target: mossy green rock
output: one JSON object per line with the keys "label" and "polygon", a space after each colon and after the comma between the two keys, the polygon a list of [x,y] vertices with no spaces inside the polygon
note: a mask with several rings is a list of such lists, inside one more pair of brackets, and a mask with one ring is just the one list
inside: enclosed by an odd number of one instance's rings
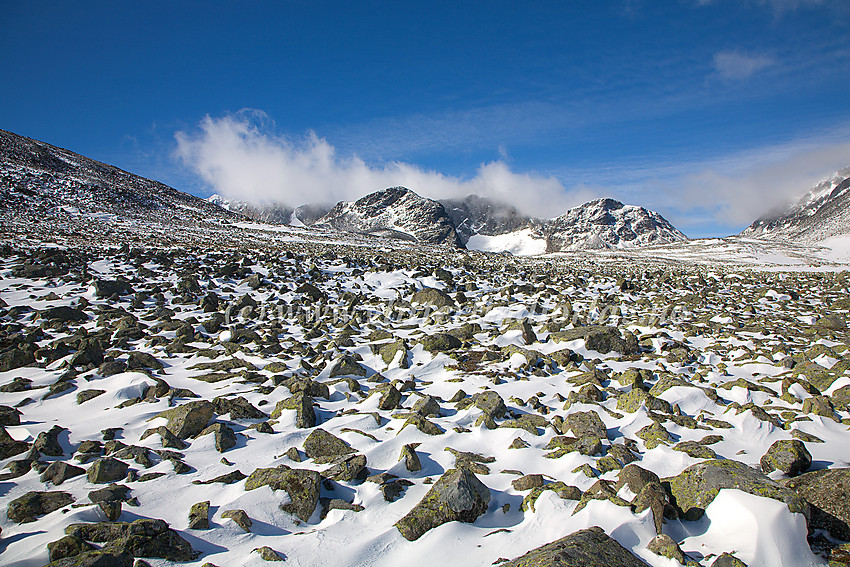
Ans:
{"label": "mossy green rock", "polygon": [[447,352],[462,347],[462,342],[456,337],[448,333],[436,333],[432,335],[424,335],[419,341],[425,350],[432,352]]}
{"label": "mossy green rock", "polygon": [[7,515],[10,520],[19,523],[26,523],[35,521],[39,517],[75,502],[73,497],[70,493],[56,491],[54,492],[47,492],[33,491],[25,494],[9,503],[7,510]]}
{"label": "mossy green rock", "polygon": [[850,540],[850,468],[840,468],[836,469],[827,469],[805,473],[797,477],[784,481],[785,486],[793,490],[808,502],[811,506],[810,529],[820,528],[825,529],[838,539],[845,540]]}
{"label": "mossy green rock", "polygon": [[195,436],[203,430],[213,416],[214,411],[214,407],[211,402],[204,400],[197,400],[188,402],[179,406],[166,410],[155,416],[165,418],[168,420],[166,425],[167,429],[177,437],[181,439],[186,439]]}
{"label": "mossy green rock", "polygon": [[671,407],[669,402],[655,397],[647,392],[640,389],[633,389],[629,392],[619,397],[617,403],[617,409],[632,413],[638,411],[643,403],[650,410],[666,413],[670,413]]}
{"label": "mossy green rock", "polygon": [[77,555],[54,560],[45,567],[133,567],[134,563],[134,559],[133,555],[125,551],[116,549],[108,548],[104,549],[84,552]]}
{"label": "mossy green rock", "polygon": [[399,364],[401,368],[409,368],[409,363],[407,359],[408,350],[404,340],[399,339],[394,342],[382,345],[378,348],[378,353],[386,365],[390,365],[400,352],[401,354]]}
{"label": "mossy green rock", "polygon": [[318,428],[311,432],[304,443],[304,450],[308,458],[319,458],[336,457],[353,453],[356,451],[344,441],[322,429]]}
{"label": "mossy green rock", "polygon": [[350,355],[346,354],[341,357],[331,365],[330,376],[332,378],[339,376],[358,376],[365,377],[367,374],[367,369],[354,358]]}
{"label": "mossy green rock", "polygon": [[410,512],[397,522],[395,526],[404,538],[410,541],[416,540],[429,530],[451,521],[473,522],[486,511],[490,500],[490,491],[471,471],[461,468],[448,470],[434,485],[425,496]]}
{"label": "mossy green rock", "polygon": [[431,305],[437,307],[453,306],[455,303],[453,299],[445,292],[439,289],[427,287],[422,287],[424,288],[414,293],[411,299],[411,303],[415,303]]}
{"label": "mossy green rock", "polygon": [[738,461],[717,459],[708,461],[691,466],[675,477],[664,479],[664,483],[672,496],[676,507],[681,516],[690,521],[699,519],[703,516],[705,509],[713,500],[722,488],[737,489],[755,495],[785,502],[791,512],[802,513],[809,517],[809,507],[806,501],[792,490],[772,480],[762,473]]}
{"label": "mossy green rock", "polygon": [[808,470],[812,463],[812,457],[802,441],[795,439],[790,440],[780,440],[773,443],[766,453],[762,457],[760,461],[763,472],[768,473],[778,470],[789,476],[796,476]]}
{"label": "mossy green rock", "polygon": [[558,540],[532,550],[518,558],[499,564],[504,567],[645,567],[646,564],[609,536],[599,527],[592,527],[574,533]]}
{"label": "mossy green rock", "polygon": [[265,486],[269,486],[274,490],[284,490],[290,497],[290,502],[280,505],[281,509],[294,515],[306,523],[312,515],[318,502],[321,477],[319,473],[315,471],[300,469],[292,469],[283,464],[273,468],[261,468],[254,471],[246,480],[245,490],[253,490]]}

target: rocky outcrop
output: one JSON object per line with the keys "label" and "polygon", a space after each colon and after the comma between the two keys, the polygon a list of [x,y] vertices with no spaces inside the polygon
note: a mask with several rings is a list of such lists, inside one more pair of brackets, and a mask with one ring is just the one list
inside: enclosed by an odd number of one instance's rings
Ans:
{"label": "rocky outcrop", "polygon": [[424,198],[404,187],[394,187],[368,195],[352,203],[340,202],[329,212],[316,222],[316,226],[327,226],[339,230],[370,234],[378,236],[424,243],[464,247],[446,210],[439,202]]}
{"label": "rocky outcrop", "polygon": [[646,567],[645,563],[609,536],[600,527],[593,527],[588,529],[581,530],[565,537],[535,549],[515,559],[499,564],[503,567]]}

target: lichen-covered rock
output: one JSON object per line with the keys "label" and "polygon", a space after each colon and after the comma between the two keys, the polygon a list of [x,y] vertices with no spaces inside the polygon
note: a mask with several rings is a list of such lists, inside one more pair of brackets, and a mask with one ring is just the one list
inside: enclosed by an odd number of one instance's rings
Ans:
{"label": "lichen-covered rock", "polygon": [[236,446],[237,442],[236,435],[232,428],[222,423],[214,423],[203,430],[198,436],[199,437],[212,433],[214,436],[214,441],[215,447],[218,452],[222,453]]}
{"label": "lichen-covered rock", "polygon": [[101,550],[88,551],[75,555],[55,560],[49,563],[46,567],[134,567],[134,561],[133,555],[123,550],[110,548],[100,549]]}
{"label": "lichen-covered rock", "polygon": [[811,515],[809,521],[810,529],[822,528],[827,530],[837,538],[843,540],[850,540],[850,468],[837,468],[809,472],[788,480],[784,481],[785,486],[793,490],[811,505]]}
{"label": "lichen-covered rock", "polygon": [[418,340],[425,350],[433,353],[438,352],[449,352],[461,347],[462,343],[458,338],[451,334],[447,333],[437,333],[430,335],[426,335]]}
{"label": "lichen-covered rock", "polygon": [[66,480],[86,473],[85,469],[67,463],[63,461],[55,461],[49,465],[42,473],[40,477],[41,482],[50,482],[57,486],[62,484]]}
{"label": "lichen-covered rock", "polygon": [[19,523],[26,523],[35,521],[40,516],[42,516],[68,505],[74,502],[74,498],[69,493],[57,491],[49,492],[31,491],[18,498],[15,499],[10,502],[7,509],[7,515],[10,520]]}
{"label": "lichen-covered rock", "polygon": [[496,429],[495,419],[500,419],[504,417],[507,412],[507,408],[502,397],[497,392],[490,390],[486,390],[475,394],[472,398],[472,402],[474,406],[482,411],[482,415],[477,418],[476,425],[484,424],[489,429]]}
{"label": "lichen-covered rock", "polygon": [[204,501],[193,504],[189,512],[189,518],[188,528],[193,529],[204,530],[209,529],[209,513],[210,501]]}
{"label": "lichen-covered rock", "polygon": [[625,355],[635,354],[638,350],[638,345],[634,335],[623,338],[616,327],[597,325],[589,325],[552,333],[549,337],[556,342],[566,342],[581,339],[585,339],[586,348],[603,354],[615,351]]}
{"label": "lichen-covered rock", "polygon": [[724,552],[715,559],[711,566],[712,567],[748,567],[745,563],[733,555],[727,552]]}
{"label": "lichen-covered rock", "polygon": [[161,519],[142,518],[131,522],[103,522],[95,524],[72,524],[65,529],[66,534],[88,542],[105,543],[104,550],[124,551],[134,557],[157,558],[180,562],[193,561],[200,553],[193,550],[190,544]]}
{"label": "lichen-covered rock", "polygon": [[221,516],[225,519],[230,519],[246,532],[250,532],[253,525],[253,522],[245,511],[241,509],[235,509],[222,512]]}
{"label": "lichen-covered rock", "polygon": [[315,427],[317,420],[315,412],[313,408],[313,398],[305,391],[299,391],[291,397],[277,403],[271,415],[271,419],[278,419],[282,414],[283,410],[296,410],[296,427],[301,428],[310,428]]}
{"label": "lichen-covered rock", "polygon": [[290,502],[280,505],[281,509],[294,515],[303,521],[307,522],[314,512],[319,499],[321,477],[319,472],[301,469],[292,469],[283,464],[277,467],[256,469],[246,480],[245,490],[253,490],[263,486],[268,486],[275,490],[283,490],[290,496]]}
{"label": "lichen-covered rock", "polygon": [[16,440],[6,431],[5,427],[0,426],[0,459],[5,459],[25,452],[30,449],[30,443]]}
{"label": "lichen-covered rock", "polygon": [[732,460],[710,460],[689,467],[675,477],[664,479],[678,512],[687,520],[696,520],[702,517],[706,508],[713,500],[722,488],[734,488],[758,496],[770,498],[785,502],[791,512],[809,515],[809,507],[805,500],[793,491],[772,480],[762,473],[740,462]]}
{"label": "lichen-covered rock", "polygon": [[332,462],[332,466],[322,471],[322,476],[325,478],[342,482],[347,482],[355,480],[364,480],[368,474],[366,467],[367,460],[364,455],[345,455],[336,459]]}
{"label": "lichen-covered rock", "polygon": [[204,400],[194,400],[173,408],[164,411],[156,416],[168,419],[166,426],[177,438],[186,439],[196,435],[205,429],[208,423],[213,416],[214,408],[211,402]]}
{"label": "lichen-covered rock", "polygon": [[408,471],[413,472],[421,470],[421,464],[418,456],[416,453],[415,449],[418,444],[407,444],[402,447],[399,460],[405,460],[405,467]]}
{"label": "lichen-covered rock", "polygon": [[317,428],[311,432],[304,443],[304,450],[308,458],[318,459],[319,458],[336,457],[349,454],[356,452],[348,443],[329,433],[323,429]]}
{"label": "lichen-covered rock", "polygon": [[518,558],[499,564],[504,567],[645,567],[646,564],[609,536],[599,527],[592,527],[574,533],[558,540],[532,550]]}
{"label": "lichen-covered rock", "polygon": [[780,440],[773,443],[767,451],[761,458],[760,462],[763,472],[768,473],[775,471],[779,471],[789,476],[796,476],[808,470],[812,463],[812,457],[802,441],[795,439],[790,440]]}
{"label": "lichen-covered rock", "polygon": [[669,536],[665,534],[660,534],[652,539],[647,546],[648,550],[657,555],[671,559],[685,565],[699,567],[699,563],[686,556],[679,547],[677,543]]}
{"label": "lichen-covered rock", "polygon": [[580,438],[585,437],[592,437],[598,439],[607,439],[607,434],[605,426],[597,412],[591,411],[569,413],[565,418],[565,423],[568,429],[572,431],[574,435]]}
{"label": "lichen-covered rock", "polygon": [[112,457],[106,457],[97,460],[90,466],[87,472],[88,481],[92,483],[108,483],[123,479],[126,475],[129,468],[128,464]]}
{"label": "lichen-covered rock", "polygon": [[410,541],[416,540],[429,530],[451,521],[472,522],[487,510],[490,499],[490,491],[471,471],[461,468],[448,470],[435,484],[421,501],[406,515],[395,524],[401,535]]}
{"label": "lichen-covered rock", "polygon": [[381,345],[378,349],[378,353],[381,357],[385,365],[390,365],[398,356],[399,362],[399,366],[402,368],[409,368],[408,353],[407,345],[403,339],[399,339],[393,342]]}
{"label": "lichen-covered rock", "polygon": [[51,562],[70,557],[74,557],[86,552],[95,550],[96,549],[93,545],[72,536],[64,536],[58,540],[48,543],[48,557]]}
{"label": "lichen-covered rock", "polygon": [[274,550],[268,546],[263,546],[253,550],[255,552],[265,561],[283,561],[284,559]]}
{"label": "lichen-covered rock", "polygon": [[64,452],[58,439],[59,435],[67,429],[55,424],[49,431],[39,433],[34,442],[33,447],[42,454],[49,456],[63,456]]}
{"label": "lichen-covered rock", "polygon": [[455,304],[454,300],[445,292],[439,289],[427,287],[423,287],[422,289],[414,293],[410,302],[415,303],[429,305],[439,308],[439,307],[452,306]]}
{"label": "lichen-covered rock", "polygon": [[365,377],[367,374],[367,369],[350,354],[345,354],[337,360],[331,365],[330,376],[332,378],[339,376],[358,376]]}

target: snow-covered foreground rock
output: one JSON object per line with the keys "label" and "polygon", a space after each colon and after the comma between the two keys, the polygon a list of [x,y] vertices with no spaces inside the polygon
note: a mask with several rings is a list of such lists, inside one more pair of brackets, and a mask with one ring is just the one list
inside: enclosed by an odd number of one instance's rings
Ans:
{"label": "snow-covered foreground rock", "polygon": [[850,413],[849,276],[844,273],[768,273],[688,267],[671,271],[633,262],[559,263],[457,254],[439,256],[350,247],[202,250],[189,247],[97,249],[0,246],[0,565],[64,565],[261,565],[281,559],[292,565],[642,565],[801,565],[849,565],[850,513]]}

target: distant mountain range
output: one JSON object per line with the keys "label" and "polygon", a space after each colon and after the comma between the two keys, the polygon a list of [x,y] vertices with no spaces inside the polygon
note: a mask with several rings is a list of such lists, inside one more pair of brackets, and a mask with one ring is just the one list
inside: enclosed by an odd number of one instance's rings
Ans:
{"label": "distant mountain range", "polygon": [[[656,212],[610,199],[596,199],[569,210],[554,219],[543,219],[526,216],[510,205],[474,195],[462,199],[430,200],[406,188],[396,187],[377,191],[352,202],[302,205],[294,208],[276,203],[251,204],[215,196],[205,200],[49,144],[0,130],[0,216],[20,225],[52,218],[103,219],[105,215],[120,222],[155,223],[159,226],[215,226],[218,231],[243,219],[265,224],[303,227],[300,238],[308,238],[315,226],[323,235],[337,233],[489,251],[520,251],[527,254],[552,253],[590,249],[624,249],[682,241],[688,238]],[[850,167],[817,185],[793,205],[759,219],[740,234],[746,237],[814,243],[834,235],[850,233]]]}
{"label": "distant mountain range", "polygon": [[[404,187],[395,187],[373,193],[353,202],[340,202],[320,218],[310,217],[300,212],[305,206],[291,209],[276,205],[253,206],[243,203],[226,203],[226,207],[263,222],[320,226],[346,231],[424,243],[468,247],[482,246],[487,250],[499,250],[499,243],[525,240],[523,248],[535,247],[538,251],[551,253],[587,249],[626,248],[687,240],[686,236],[657,213],[638,206],[626,205],[612,199],[596,199],[569,210],[563,215],[550,220],[524,216],[513,206],[474,195],[462,199],[434,200],[423,197]],[[311,211],[322,211],[321,206],[312,206]],[[221,203],[222,199],[216,195],[211,201]],[[514,234],[512,238],[488,239]]]}
{"label": "distant mountain range", "polygon": [[760,218],[742,232],[741,236],[765,239],[780,239],[809,244],[815,243],[830,237],[850,233],[850,168],[845,168],[821,182],[795,202]]}

